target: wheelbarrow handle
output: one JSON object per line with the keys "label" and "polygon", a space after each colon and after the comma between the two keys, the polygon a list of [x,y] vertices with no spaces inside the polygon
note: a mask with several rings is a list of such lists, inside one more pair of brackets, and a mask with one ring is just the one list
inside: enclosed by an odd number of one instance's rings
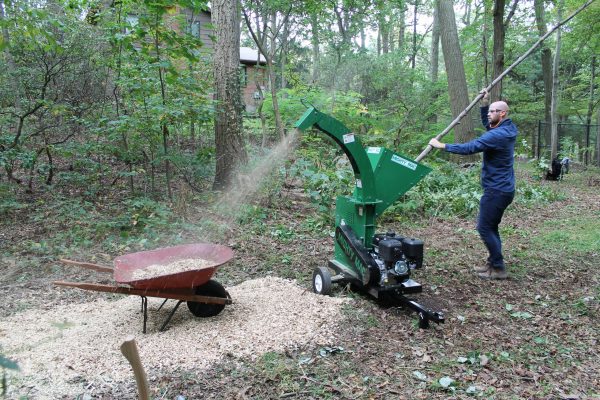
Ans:
{"label": "wheelbarrow handle", "polygon": [[73,265],[88,269],[94,270],[98,272],[102,272],[113,273],[114,269],[111,267],[104,266],[92,263],[76,261],[67,259],[59,259],[59,261],[65,264],[69,265]]}

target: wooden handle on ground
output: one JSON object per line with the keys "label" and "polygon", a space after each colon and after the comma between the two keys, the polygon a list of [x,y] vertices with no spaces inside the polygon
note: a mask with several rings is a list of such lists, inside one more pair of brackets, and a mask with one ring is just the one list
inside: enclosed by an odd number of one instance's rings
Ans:
{"label": "wooden handle on ground", "polygon": [[128,336],[122,344],[121,343],[120,349],[122,353],[132,366],[138,390],[139,398],[141,400],[150,400],[148,380],[141,362],[135,340],[133,336]]}
{"label": "wooden handle on ground", "polygon": [[69,265],[73,265],[88,269],[94,270],[100,272],[106,272],[111,273],[114,271],[113,268],[96,264],[85,262],[76,261],[67,259],[59,259],[59,261],[65,264]]}

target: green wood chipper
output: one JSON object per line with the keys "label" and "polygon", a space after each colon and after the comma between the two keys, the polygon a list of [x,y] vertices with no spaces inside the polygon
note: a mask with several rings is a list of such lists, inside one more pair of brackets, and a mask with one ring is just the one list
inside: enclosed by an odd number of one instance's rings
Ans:
{"label": "green wood chipper", "polygon": [[393,232],[376,233],[376,220],[384,211],[430,172],[429,168],[402,155],[381,147],[363,147],[359,138],[340,122],[332,117],[310,107],[294,126],[303,131],[312,127],[316,128],[338,144],[350,161],[355,177],[355,188],[352,196],[338,196],[336,204],[335,253],[328,265],[316,268],[313,274],[313,291],[320,294],[329,294],[333,283],[350,284],[387,303],[398,303],[418,312],[420,327],[427,328],[430,320],[439,323],[444,321],[443,314],[429,309],[404,295],[422,292],[422,285],[410,278],[412,271],[422,267],[424,243],[419,239],[401,236]]}

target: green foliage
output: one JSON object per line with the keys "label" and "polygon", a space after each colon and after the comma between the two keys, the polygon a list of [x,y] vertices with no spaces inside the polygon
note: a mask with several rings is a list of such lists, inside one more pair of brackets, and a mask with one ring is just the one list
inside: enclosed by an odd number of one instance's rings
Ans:
{"label": "green foliage", "polygon": [[42,210],[31,215],[33,224],[48,225],[48,229],[53,229],[53,234],[40,241],[26,241],[16,246],[27,252],[44,256],[64,254],[74,250],[88,249],[99,246],[110,252],[130,247],[143,249],[156,246],[156,242],[181,230],[184,226],[167,204],[143,197],[127,199],[116,205],[106,205],[102,207],[98,204],[76,197],[71,199],[40,202],[36,206]]}
{"label": "green foliage", "polygon": [[560,200],[560,196],[553,188],[536,183],[532,183],[527,181],[518,182],[516,193],[516,200],[522,204],[529,205],[542,204]]}
{"label": "green foliage", "polygon": [[0,216],[4,215],[9,213],[26,207],[27,206],[17,200],[9,185],[5,184],[0,184]]}
{"label": "green foliage", "polygon": [[[176,11],[180,5],[196,12],[206,7],[205,1],[163,1],[153,2],[122,1],[99,12],[88,9],[84,3],[76,2],[36,5],[25,3],[17,7],[9,3],[4,5],[6,16],[0,22],[10,41],[3,44],[6,56],[0,57],[0,125],[9,129],[0,129],[0,167],[20,181],[25,174],[31,178],[28,187],[33,189],[40,183],[86,187],[85,195],[94,196],[103,191],[117,176],[128,182],[156,190],[157,170],[167,160],[177,164],[188,180],[198,182],[205,178],[213,159],[199,158],[193,166],[189,165],[185,150],[179,147],[188,137],[190,124],[194,124],[198,136],[203,133],[198,127],[211,124],[213,109],[209,96],[211,67],[208,58],[200,59],[201,41],[190,33],[185,15]],[[79,17],[87,11],[95,15],[85,22]]]}
{"label": "green foliage", "polygon": [[[353,189],[354,179],[353,171],[348,165],[338,168],[338,163],[343,163],[345,160],[345,155],[341,155],[342,158],[338,157],[331,157],[331,155],[336,153],[337,145],[322,146],[322,138],[310,138],[306,138],[307,146],[302,153],[306,158],[297,158],[294,164],[290,167],[289,172],[290,176],[301,178],[304,185],[304,188],[317,208],[317,211],[328,219],[333,217],[333,207],[335,203],[335,198],[339,195],[350,194]],[[325,152],[329,156],[324,156]]]}
{"label": "green foliage", "polygon": [[577,254],[586,253],[593,254],[600,246],[600,218],[591,219],[572,218],[568,220],[558,222],[544,223],[543,228],[540,235],[536,236],[535,243],[547,247],[559,248],[566,254]]}
{"label": "green foliage", "polygon": [[383,218],[389,218],[393,216],[397,218],[410,218],[415,215],[426,215],[440,217],[448,217],[452,216],[463,217],[475,214],[478,210],[481,193],[479,181],[480,168],[476,166],[466,169],[448,162],[439,165],[427,176],[406,194],[403,199],[390,207],[384,214]]}

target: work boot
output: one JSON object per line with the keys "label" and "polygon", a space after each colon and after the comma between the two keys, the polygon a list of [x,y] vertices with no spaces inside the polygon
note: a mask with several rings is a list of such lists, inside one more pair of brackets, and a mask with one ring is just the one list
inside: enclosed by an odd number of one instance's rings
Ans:
{"label": "work boot", "polygon": [[508,275],[506,269],[503,269],[491,267],[485,272],[479,273],[478,276],[483,279],[498,280],[504,280],[508,279]]}
{"label": "work boot", "polygon": [[478,266],[474,268],[474,272],[477,273],[486,273],[491,268],[491,264],[488,259],[485,265],[481,266]]}

